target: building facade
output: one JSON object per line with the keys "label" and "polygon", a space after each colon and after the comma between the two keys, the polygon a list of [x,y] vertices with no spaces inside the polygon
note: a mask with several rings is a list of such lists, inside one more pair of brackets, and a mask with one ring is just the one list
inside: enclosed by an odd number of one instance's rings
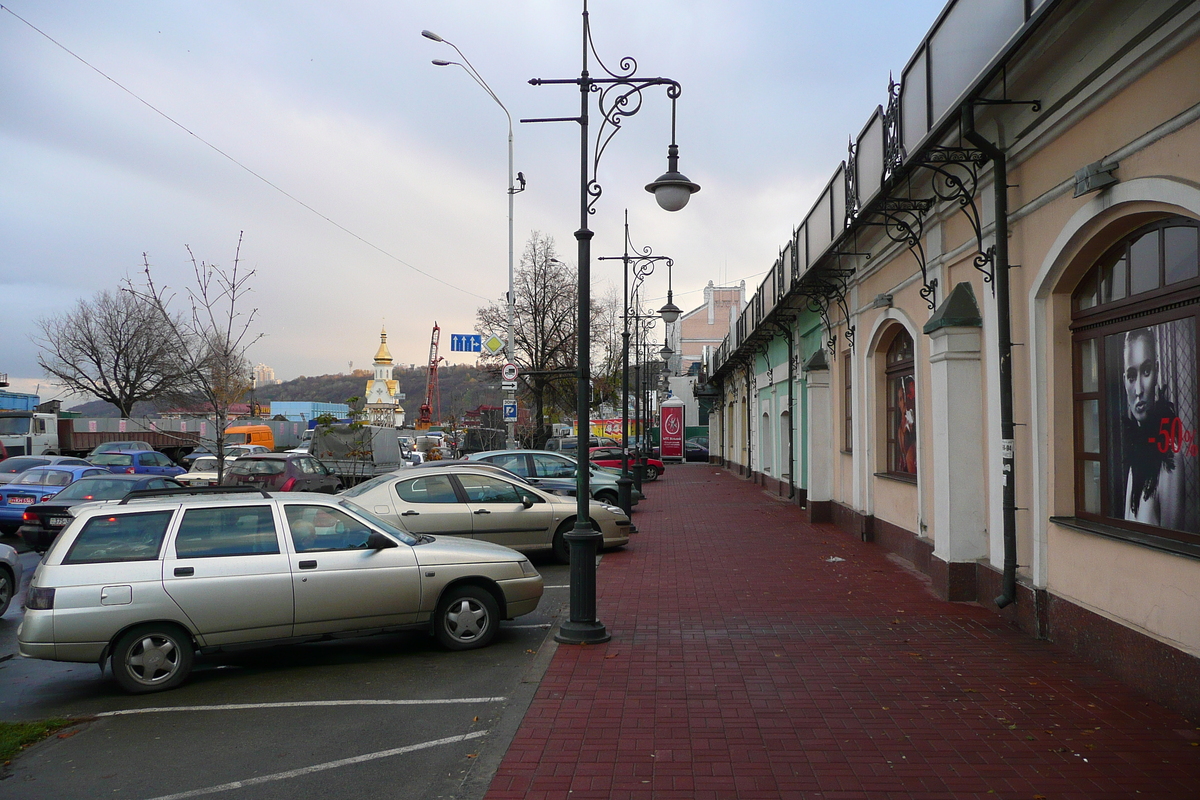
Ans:
{"label": "building facade", "polygon": [[[951,1],[865,125],[727,338],[706,363],[703,377],[718,395],[724,412],[710,420],[710,449],[727,466],[798,499],[814,521],[829,521],[912,561],[947,599],[979,602],[1033,635],[1061,643],[1158,699],[1193,716],[1200,713],[1200,392],[1200,79],[1200,3],[1162,0],[1122,3],[1091,0]],[[785,379],[800,402],[783,422],[777,369],[785,359],[797,376]],[[788,436],[803,455],[784,473],[779,454]],[[785,328],[803,343],[786,359],[780,348]],[[816,331],[802,332],[804,313],[817,318]]]}

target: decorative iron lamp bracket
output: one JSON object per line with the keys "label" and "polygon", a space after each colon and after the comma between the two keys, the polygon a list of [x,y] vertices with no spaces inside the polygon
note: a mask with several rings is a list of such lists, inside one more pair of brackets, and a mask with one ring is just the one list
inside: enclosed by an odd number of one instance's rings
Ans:
{"label": "decorative iron lamp bracket", "polygon": [[981,216],[975,198],[978,192],[978,180],[979,170],[989,159],[983,151],[969,148],[933,146],[912,161],[913,165],[932,171],[931,187],[938,200],[957,204],[968,220],[975,235],[978,253],[973,260],[973,266],[982,273],[985,284],[994,282],[994,257],[993,248],[984,248]]}
{"label": "decorative iron lamp bracket", "polygon": [[854,346],[855,327],[850,323],[851,317],[847,301],[850,277],[854,274],[852,270],[836,269],[822,271],[819,275],[811,274],[807,276],[802,289],[807,299],[806,306],[809,311],[819,314],[826,330],[828,347],[832,353],[836,348],[837,338],[829,311],[834,303],[842,313],[847,323],[846,340],[852,350]]}
{"label": "decorative iron lamp bracket", "polygon": [[936,279],[930,280],[927,275],[926,256],[921,242],[923,235],[923,216],[937,202],[932,198],[891,198],[884,200],[881,207],[870,212],[882,217],[882,221],[869,221],[861,223],[868,226],[882,227],[886,235],[894,242],[907,245],[917,260],[921,271],[923,284],[918,293],[927,303],[931,311],[936,308]]}

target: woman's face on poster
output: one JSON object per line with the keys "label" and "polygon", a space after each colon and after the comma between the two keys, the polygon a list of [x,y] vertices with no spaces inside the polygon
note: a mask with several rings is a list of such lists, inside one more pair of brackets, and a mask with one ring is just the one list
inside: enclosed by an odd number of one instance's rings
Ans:
{"label": "woman's face on poster", "polygon": [[1139,423],[1144,423],[1154,402],[1158,371],[1157,356],[1152,338],[1143,334],[1127,337],[1124,349],[1124,378],[1128,408],[1133,419]]}

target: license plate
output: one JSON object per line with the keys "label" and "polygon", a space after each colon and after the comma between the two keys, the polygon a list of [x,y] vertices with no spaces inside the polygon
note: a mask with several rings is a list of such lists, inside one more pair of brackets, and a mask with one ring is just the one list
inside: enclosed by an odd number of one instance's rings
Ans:
{"label": "license plate", "polygon": [[10,505],[33,505],[35,501],[34,497],[22,496],[10,496],[8,501]]}
{"label": "license plate", "polygon": [[49,526],[66,527],[71,521],[71,517],[51,517],[49,520]]}

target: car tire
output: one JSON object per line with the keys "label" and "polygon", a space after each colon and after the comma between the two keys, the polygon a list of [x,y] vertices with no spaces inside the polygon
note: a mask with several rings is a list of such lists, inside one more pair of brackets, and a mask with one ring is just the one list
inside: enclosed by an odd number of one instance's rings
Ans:
{"label": "car tire", "polygon": [[12,599],[17,590],[13,573],[10,572],[7,567],[0,567],[0,616],[2,616],[8,609]]}
{"label": "car tire", "polygon": [[604,491],[594,495],[594,499],[600,502],[608,504],[608,505],[617,506],[619,501],[617,493],[609,491]]}
{"label": "car tire", "polygon": [[450,650],[459,651],[486,647],[496,635],[500,617],[499,606],[492,594],[482,587],[471,585],[462,585],[449,590],[440,600],[435,616],[435,636],[440,644]]}
{"label": "car tire", "polygon": [[649,481],[655,481],[659,476],[659,472],[658,468],[652,465],[646,465],[644,468],[644,480]]}
{"label": "car tire", "polygon": [[573,518],[564,522],[555,533],[552,542],[552,548],[554,557],[557,562],[563,564],[570,564],[570,549],[568,544],[565,540],[564,535],[572,529],[574,524]]}
{"label": "car tire", "polygon": [[118,639],[113,649],[111,666],[115,680],[127,693],[138,694],[173,689],[183,683],[189,675],[194,661],[194,652],[191,639],[182,629],[174,625],[157,623],[137,626],[129,630]]}

